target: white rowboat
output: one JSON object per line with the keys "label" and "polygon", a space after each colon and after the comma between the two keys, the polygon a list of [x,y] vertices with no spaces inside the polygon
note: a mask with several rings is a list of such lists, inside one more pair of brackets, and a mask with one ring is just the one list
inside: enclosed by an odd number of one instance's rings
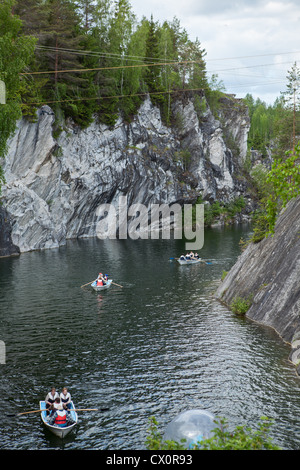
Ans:
{"label": "white rowboat", "polygon": [[97,286],[97,281],[95,281],[91,284],[92,288],[96,291],[98,291],[102,290],[107,289],[111,286],[112,280],[110,279],[108,280],[107,280],[106,284],[101,286]]}
{"label": "white rowboat", "polygon": [[192,264],[196,264],[202,261],[199,257],[199,259],[179,259],[181,258],[177,259],[177,261],[180,263],[178,264],[185,265]]}
{"label": "white rowboat", "polygon": [[55,435],[61,438],[63,438],[68,435],[73,428],[77,425],[78,417],[74,407],[74,405],[72,401],[70,402],[71,404],[70,414],[71,418],[75,421],[71,425],[63,427],[61,427],[57,425],[50,425],[47,421],[47,416],[46,405],[45,401],[40,401],[40,403],[41,417],[42,421],[46,427],[50,431]]}

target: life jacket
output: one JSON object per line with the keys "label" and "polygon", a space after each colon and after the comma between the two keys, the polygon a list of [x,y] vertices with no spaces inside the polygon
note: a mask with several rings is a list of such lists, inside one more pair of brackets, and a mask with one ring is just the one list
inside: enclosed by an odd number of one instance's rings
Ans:
{"label": "life jacket", "polygon": [[102,280],[98,280],[97,282],[97,286],[103,286],[103,281]]}
{"label": "life jacket", "polygon": [[66,417],[67,419],[66,411],[62,410],[57,410],[57,415],[55,419],[55,424],[61,426],[65,426],[66,424]]}

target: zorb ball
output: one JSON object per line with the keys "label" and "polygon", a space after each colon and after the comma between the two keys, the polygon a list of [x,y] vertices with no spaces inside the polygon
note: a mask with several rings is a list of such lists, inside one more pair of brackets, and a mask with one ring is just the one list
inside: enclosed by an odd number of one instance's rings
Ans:
{"label": "zorb ball", "polygon": [[180,443],[181,439],[185,439],[184,445],[187,449],[192,447],[200,441],[213,436],[212,430],[216,428],[217,424],[214,422],[215,416],[206,410],[192,409],[181,413],[170,422],[167,427],[164,436],[164,440],[171,440]]}

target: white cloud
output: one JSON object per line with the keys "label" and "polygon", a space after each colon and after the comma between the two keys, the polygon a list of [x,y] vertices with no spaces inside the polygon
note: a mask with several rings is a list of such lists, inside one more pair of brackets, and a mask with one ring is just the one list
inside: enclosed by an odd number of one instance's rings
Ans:
{"label": "white cloud", "polygon": [[[150,19],[152,13],[154,20],[161,23],[165,20],[171,21],[176,16],[180,21],[181,26],[186,29],[191,40],[198,38],[207,53],[206,59],[208,71],[217,72],[219,77],[224,83],[228,92],[235,93],[240,97],[250,93],[271,104],[280,94],[285,89],[287,72],[295,61],[300,61],[300,48],[299,33],[300,21],[299,0],[291,0],[286,2],[278,0],[241,0],[237,1],[213,0],[149,0],[145,2],[138,0],[131,0],[132,9],[139,19],[144,16]],[[235,69],[231,71],[225,70],[230,68]]]}

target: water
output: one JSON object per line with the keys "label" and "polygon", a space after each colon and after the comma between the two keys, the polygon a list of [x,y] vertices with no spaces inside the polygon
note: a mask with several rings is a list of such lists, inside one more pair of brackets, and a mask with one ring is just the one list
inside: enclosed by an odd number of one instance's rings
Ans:
{"label": "water", "polygon": [[[144,449],[150,415],[155,416],[162,431],[179,412],[193,408],[202,408],[227,419],[230,428],[245,424],[255,428],[261,416],[273,417],[272,437],[277,444],[286,449],[298,449],[300,444],[299,427],[299,379],[292,364],[288,361],[289,349],[272,329],[263,327],[243,318],[238,318],[212,297],[224,270],[229,270],[239,254],[238,241],[246,229],[233,227],[219,230],[207,230],[201,256],[212,261],[211,265],[180,266],[173,258],[184,252],[184,242],[180,240],[76,240],[58,249],[27,253],[15,258],[0,259],[0,339],[6,344],[6,364],[0,365],[1,420],[0,449],[94,449],[99,450]],[[110,408],[102,412],[79,412],[79,423],[76,432],[69,435],[63,442],[43,428],[38,413],[17,417],[8,416],[22,411],[37,410],[39,400],[44,398],[52,384],[59,389],[68,386],[77,408]],[[109,274],[120,287],[114,286],[101,293],[80,286],[94,279],[99,271]]]}

